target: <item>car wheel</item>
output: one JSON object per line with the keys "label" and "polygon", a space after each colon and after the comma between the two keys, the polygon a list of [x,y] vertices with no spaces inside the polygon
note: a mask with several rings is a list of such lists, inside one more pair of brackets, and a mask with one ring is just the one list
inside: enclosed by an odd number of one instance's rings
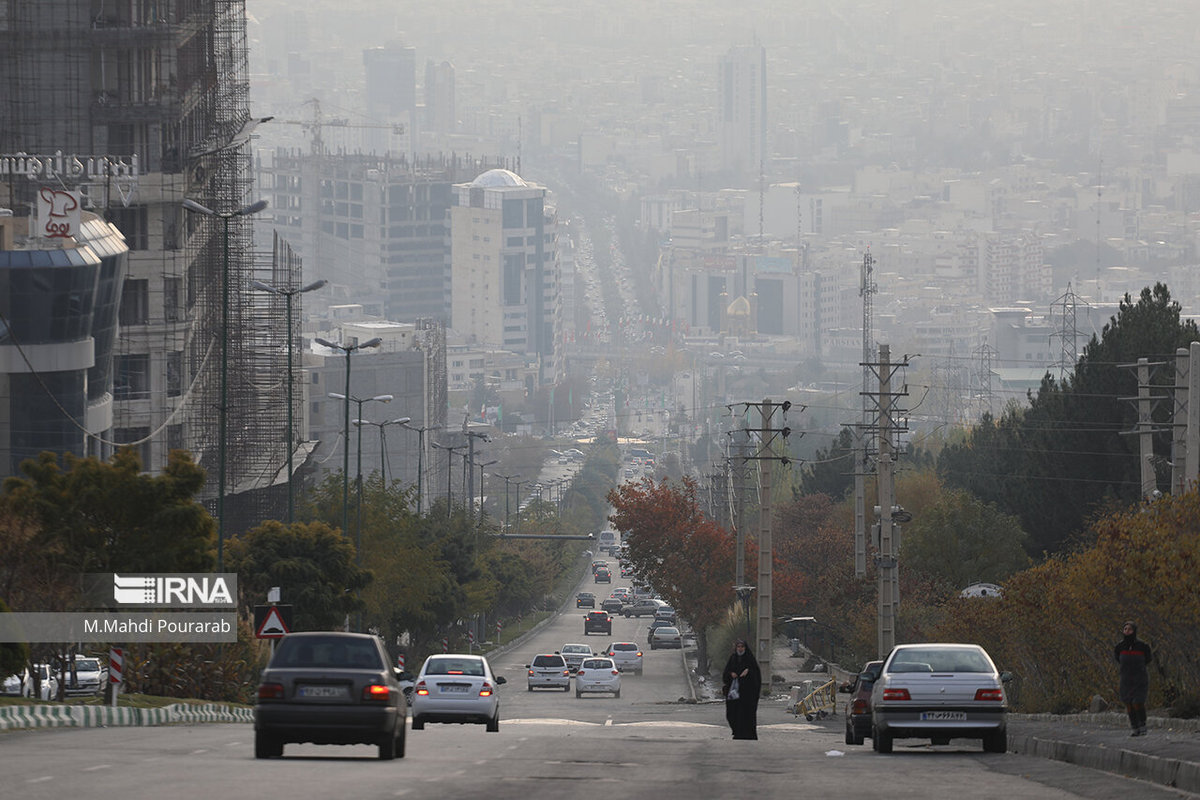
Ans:
{"label": "car wheel", "polygon": [[885,732],[875,729],[873,733],[873,747],[876,753],[887,754],[893,752],[893,738],[890,732]]}
{"label": "car wheel", "polygon": [[581,698],[582,696],[582,692],[578,689],[577,688],[575,693],[577,698]]}
{"label": "car wheel", "polygon": [[984,752],[997,753],[1005,753],[1007,750],[1007,738],[1005,730],[999,730],[985,735],[983,742],[983,748]]}
{"label": "car wheel", "polygon": [[564,692],[570,692],[571,688],[569,684],[563,687]]}
{"label": "car wheel", "polygon": [[394,734],[385,736],[378,744],[378,756],[380,760],[393,760],[396,756],[396,739]]}
{"label": "car wheel", "polygon": [[259,759],[278,757],[282,755],[283,745],[272,736],[263,732],[255,732],[255,757]]}
{"label": "car wheel", "polygon": [[405,720],[400,720],[398,727],[398,737],[396,738],[395,753],[396,758],[404,758],[406,749],[406,733]]}
{"label": "car wheel", "polygon": [[855,737],[853,733],[852,728],[848,721],[845,730],[844,740],[846,744],[851,745],[856,744]]}
{"label": "car wheel", "polygon": [[615,699],[619,699],[621,694],[621,692],[619,688],[614,692],[614,697]]}
{"label": "car wheel", "polygon": [[412,720],[411,726],[413,730],[423,730],[425,724],[423,719],[419,717],[414,716]]}
{"label": "car wheel", "polygon": [[493,717],[486,722],[486,732],[499,732],[500,714],[499,709],[497,709]]}

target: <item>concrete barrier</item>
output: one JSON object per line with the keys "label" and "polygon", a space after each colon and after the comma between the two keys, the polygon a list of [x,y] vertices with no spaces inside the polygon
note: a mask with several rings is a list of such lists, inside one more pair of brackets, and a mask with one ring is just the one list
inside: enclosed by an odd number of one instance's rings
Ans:
{"label": "concrete barrier", "polygon": [[96,727],[147,726],[212,722],[223,723],[247,723],[253,721],[253,709],[231,707],[224,704],[173,704],[157,708],[142,708],[76,705],[37,705],[0,707],[0,730],[54,727]]}

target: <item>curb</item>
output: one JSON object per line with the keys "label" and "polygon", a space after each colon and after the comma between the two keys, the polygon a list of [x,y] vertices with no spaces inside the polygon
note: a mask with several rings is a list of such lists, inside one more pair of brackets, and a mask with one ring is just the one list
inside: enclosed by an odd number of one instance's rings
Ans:
{"label": "curb", "polygon": [[138,708],[102,706],[9,706],[0,708],[0,730],[9,730],[56,727],[95,727],[150,726],[185,723],[253,723],[253,710],[244,708],[233,708],[223,704],[172,704],[158,708]]}
{"label": "curb", "polygon": [[1076,743],[1010,733],[1008,737],[1008,752],[1040,757],[1122,775],[1193,793],[1200,793],[1200,764],[1155,756],[1123,749]]}

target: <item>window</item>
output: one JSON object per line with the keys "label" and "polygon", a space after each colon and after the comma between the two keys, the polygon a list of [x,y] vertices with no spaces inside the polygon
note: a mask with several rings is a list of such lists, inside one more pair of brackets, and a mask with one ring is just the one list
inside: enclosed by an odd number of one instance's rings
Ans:
{"label": "window", "polygon": [[163,299],[164,311],[164,317],[167,322],[175,322],[182,320],[181,308],[179,303],[181,283],[181,279],[177,277],[166,277],[164,280],[164,295]]}
{"label": "window", "polygon": [[121,325],[146,325],[149,321],[149,281],[145,279],[126,279],[123,284],[122,296],[119,314],[119,321]]}
{"label": "window", "polygon": [[129,250],[148,250],[148,215],[146,206],[129,206],[131,207],[110,209],[111,221],[124,234]]}
{"label": "window", "polygon": [[114,388],[114,397],[119,400],[125,400],[144,399],[149,397],[149,354],[144,354],[116,356],[116,374]]}

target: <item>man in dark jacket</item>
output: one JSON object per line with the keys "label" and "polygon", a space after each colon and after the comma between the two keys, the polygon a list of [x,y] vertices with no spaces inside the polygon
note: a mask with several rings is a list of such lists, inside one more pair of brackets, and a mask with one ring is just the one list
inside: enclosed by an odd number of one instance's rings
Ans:
{"label": "man in dark jacket", "polygon": [[762,682],[761,670],[752,652],[744,640],[739,639],[735,643],[734,649],[725,666],[723,673],[723,693],[726,699],[726,717],[731,728],[734,739],[757,740],[756,723],[757,709]]}
{"label": "man in dark jacket", "polygon": [[1150,646],[1137,638],[1137,625],[1130,620],[1123,624],[1123,639],[1115,645],[1114,656],[1120,667],[1119,695],[1121,702],[1125,704],[1132,729],[1132,736],[1146,735],[1146,707],[1149,677],[1147,666],[1154,659]]}

